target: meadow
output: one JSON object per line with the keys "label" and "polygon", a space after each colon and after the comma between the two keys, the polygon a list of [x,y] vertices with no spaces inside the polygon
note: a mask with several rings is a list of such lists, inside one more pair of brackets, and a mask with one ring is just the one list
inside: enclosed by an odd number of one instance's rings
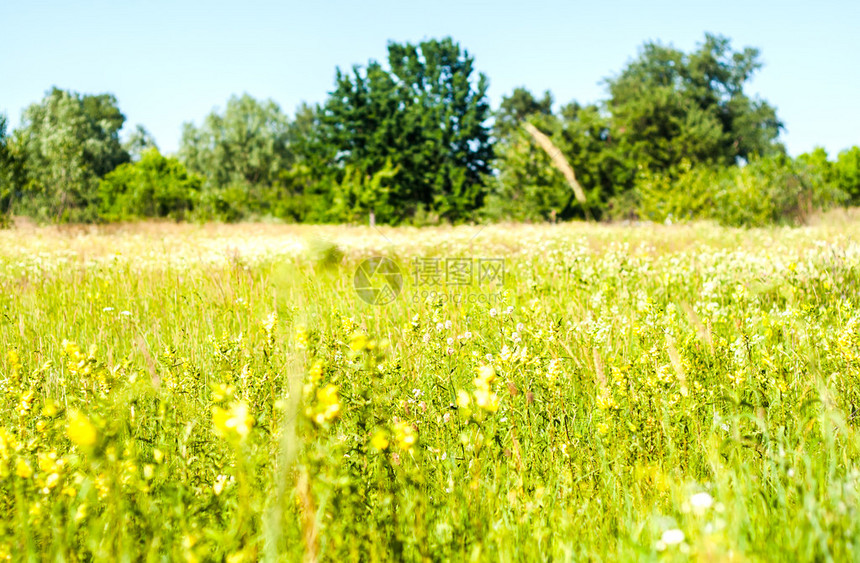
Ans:
{"label": "meadow", "polygon": [[[250,224],[201,226],[153,223],[96,227],[15,227],[0,234],[0,561],[268,561],[775,560],[858,560],[860,537],[860,216],[840,210],[801,228],[730,229],[707,223],[607,225],[584,224],[387,228]],[[355,273],[371,257],[385,257],[397,266],[368,281]]]}

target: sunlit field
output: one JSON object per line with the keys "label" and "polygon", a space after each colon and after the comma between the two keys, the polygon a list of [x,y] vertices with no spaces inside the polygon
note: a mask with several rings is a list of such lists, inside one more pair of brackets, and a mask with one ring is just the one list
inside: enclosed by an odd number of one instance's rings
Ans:
{"label": "sunlit field", "polygon": [[808,227],[736,230],[709,225],[508,225],[424,228],[149,224],[103,227],[36,228],[24,224],[0,234],[0,560],[280,561],[417,560],[425,561],[616,560],[858,560],[860,554],[860,218],[842,213],[823,216]]}

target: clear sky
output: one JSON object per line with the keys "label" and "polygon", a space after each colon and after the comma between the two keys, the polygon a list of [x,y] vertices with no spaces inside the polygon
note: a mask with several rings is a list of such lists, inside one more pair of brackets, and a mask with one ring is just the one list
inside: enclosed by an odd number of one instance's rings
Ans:
{"label": "clear sky", "polygon": [[689,51],[709,32],[726,35],[737,50],[748,45],[760,48],[765,66],[753,80],[749,90],[774,104],[786,127],[782,138],[793,156],[823,145],[831,155],[860,141],[860,2],[854,0],[810,2],[710,1],[575,2],[451,1],[397,2],[313,0],[300,2],[144,0],[62,1],[0,0],[0,111],[8,114],[12,128],[19,124],[21,111],[53,85],[86,93],[114,93],[127,119],[126,131],[139,122],[151,132],[164,152],[177,150],[183,121],[199,121],[215,107],[223,108],[230,95],[246,92],[257,98],[273,98],[290,115],[301,101],[322,102],[332,87],[335,68],[385,59],[387,41],[410,41],[451,36],[475,56],[476,67],[489,76],[492,104],[521,84],[538,93],[549,88],[558,103],[599,101],[606,94],[602,79],[618,72],[646,40],[657,40]]}

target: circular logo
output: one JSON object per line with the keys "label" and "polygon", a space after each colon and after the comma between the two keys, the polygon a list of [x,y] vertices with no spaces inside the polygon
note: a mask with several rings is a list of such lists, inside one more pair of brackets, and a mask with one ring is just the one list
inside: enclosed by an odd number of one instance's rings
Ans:
{"label": "circular logo", "polygon": [[385,305],[395,300],[401,291],[403,283],[403,278],[399,268],[396,263],[386,257],[373,257],[363,261],[356,270],[354,277],[354,287],[357,294],[362,300],[372,305]]}

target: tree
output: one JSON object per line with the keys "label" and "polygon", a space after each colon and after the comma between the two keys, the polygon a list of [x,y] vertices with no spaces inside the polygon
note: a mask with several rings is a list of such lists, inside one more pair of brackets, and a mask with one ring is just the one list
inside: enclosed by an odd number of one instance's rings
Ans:
{"label": "tree", "polygon": [[99,186],[99,212],[102,219],[112,221],[139,218],[163,218],[184,219],[193,208],[194,200],[204,181],[201,177],[188,173],[185,167],[178,159],[162,156],[156,148],[150,148],[143,153],[138,162],[122,164],[104,177]]}
{"label": "tree", "polygon": [[276,184],[279,172],[292,164],[293,158],[288,141],[289,121],[275,102],[271,100],[259,101],[245,93],[242,97],[231,96],[223,113],[211,112],[199,128],[192,123],[184,123],[179,155],[190,171],[204,176],[212,188],[223,189],[231,185],[242,185],[246,189],[257,188],[264,191]]}
{"label": "tree", "polygon": [[766,102],[751,98],[744,93],[744,86],[761,66],[758,49],[746,48],[742,51],[733,51],[727,38],[706,34],[704,42],[691,54],[656,43],[647,43],[642,49],[638,58],[630,63],[618,76],[607,80],[610,96],[607,106],[612,116],[613,130],[626,139],[638,161],[653,170],[668,170],[686,159],[692,163],[735,164],[738,159],[748,160],[754,155],[765,156],[785,151],[776,141],[783,124],[777,118],[775,109]]}
{"label": "tree", "polygon": [[129,155],[120,144],[119,133],[125,118],[119,110],[115,96],[109,94],[85,95],[53,88],[40,103],[31,105],[25,110],[21,128],[17,130],[13,142],[22,159],[30,211],[57,219],[90,220],[95,218],[95,203],[98,180],[117,166],[129,160]]}
{"label": "tree", "polygon": [[526,87],[516,87],[511,95],[502,97],[499,109],[495,111],[493,133],[496,140],[503,140],[519,128],[524,120],[533,115],[551,116],[552,112],[553,99],[550,92],[546,91],[539,101]]}
{"label": "tree", "polygon": [[860,203],[860,147],[854,146],[839,153],[835,160],[829,160],[826,150],[821,147],[817,147],[811,152],[802,154],[797,157],[797,163],[806,168],[807,172],[815,177],[820,184],[828,184],[845,195],[846,199],[852,204]]}
{"label": "tree", "polygon": [[145,152],[153,148],[158,148],[154,138],[148,130],[142,125],[138,123],[123,144],[123,148],[128,152],[130,157],[133,162],[139,161]]}
{"label": "tree", "polygon": [[834,174],[837,187],[849,195],[853,204],[860,204],[860,147],[854,146],[839,153],[836,161],[834,164]]}
{"label": "tree", "polygon": [[5,114],[0,113],[0,226],[6,223],[6,217],[9,213],[15,188],[12,182],[12,159],[8,145],[7,130],[7,118]]}
{"label": "tree", "polygon": [[[495,126],[497,133],[497,174],[487,180],[492,192],[485,211],[490,215],[525,220],[567,219],[575,217],[600,216],[614,196],[630,188],[635,175],[635,166],[626,155],[626,147],[617,143],[611,135],[610,121],[596,105],[583,106],[575,102],[562,107],[559,116],[552,112],[552,98],[548,92],[540,102],[526,89],[517,87],[511,95],[503,98]],[[539,147],[522,127],[526,121],[548,136],[553,146],[573,169],[578,182],[585,191],[586,203],[582,205],[561,173],[557,171],[546,151]]]}
{"label": "tree", "polygon": [[493,154],[487,122],[490,112],[486,94],[488,80],[482,73],[475,76],[474,59],[450,38],[425,41],[417,45],[388,43],[388,69],[371,60],[365,69],[355,65],[350,73],[336,72],[335,88],[320,112],[320,150],[335,168],[339,183],[349,165],[351,174],[360,174],[370,179],[386,167],[397,172],[390,181],[384,207],[395,211],[393,217],[377,216],[380,221],[396,222],[408,218],[424,207],[452,220],[464,219],[481,204],[484,196],[482,178],[489,170]]}

